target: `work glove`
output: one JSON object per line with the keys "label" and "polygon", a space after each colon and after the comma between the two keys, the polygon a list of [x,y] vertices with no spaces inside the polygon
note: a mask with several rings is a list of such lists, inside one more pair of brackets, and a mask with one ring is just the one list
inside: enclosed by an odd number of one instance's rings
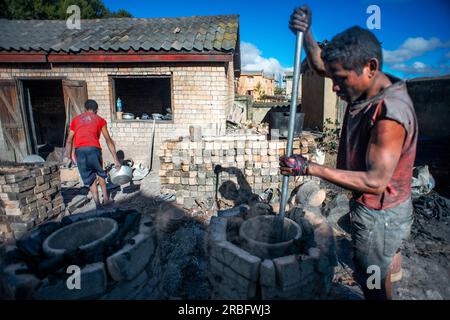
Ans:
{"label": "work glove", "polygon": [[280,157],[279,161],[281,174],[291,176],[303,176],[308,174],[308,169],[309,161],[304,157],[303,156],[294,154],[289,157],[285,156]]}

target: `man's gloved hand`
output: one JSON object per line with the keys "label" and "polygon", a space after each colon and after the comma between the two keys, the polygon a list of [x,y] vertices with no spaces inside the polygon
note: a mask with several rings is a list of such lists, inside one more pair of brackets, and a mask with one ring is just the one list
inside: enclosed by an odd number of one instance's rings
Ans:
{"label": "man's gloved hand", "polygon": [[281,174],[285,175],[294,176],[303,176],[308,174],[308,169],[309,161],[304,157],[303,156],[294,154],[289,157],[285,156],[280,157],[279,161]]}
{"label": "man's gloved hand", "polygon": [[297,32],[298,31],[305,32],[309,30],[311,26],[312,22],[312,14],[311,9],[306,5],[301,6],[303,7],[295,8],[294,10],[291,16],[290,15],[289,26],[290,30],[296,34]]}

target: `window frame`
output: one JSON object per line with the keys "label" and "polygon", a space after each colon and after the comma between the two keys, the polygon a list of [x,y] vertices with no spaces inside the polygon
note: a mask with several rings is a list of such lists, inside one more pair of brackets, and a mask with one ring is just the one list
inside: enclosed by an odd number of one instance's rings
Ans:
{"label": "window frame", "polygon": [[146,75],[138,74],[109,74],[108,77],[110,96],[110,102],[111,122],[121,122],[119,123],[128,122],[143,122],[152,123],[154,120],[149,120],[135,119],[131,120],[117,119],[116,112],[116,90],[115,79],[121,79],[125,78],[134,79],[152,79],[156,78],[169,79],[170,100],[172,113],[172,120],[156,120],[157,123],[168,123],[166,124],[174,123],[175,118],[174,109],[174,103],[173,76],[173,72],[165,74],[150,74]]}

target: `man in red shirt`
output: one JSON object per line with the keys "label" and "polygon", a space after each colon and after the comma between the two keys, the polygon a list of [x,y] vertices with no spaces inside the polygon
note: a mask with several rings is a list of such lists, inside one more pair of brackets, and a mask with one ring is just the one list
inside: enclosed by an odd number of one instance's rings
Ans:
{"label": "man in red shirt", "polygon": [[109,197],[105,180],[107,176],[102,163],[102,152],[99,141],[101,133],[104,135],[108,148],[112,155],[117,169],[120,169],[120,163],[116,154],[116,150],[114,142],[110,136],[104,119],[97,115],[98,106],[95,100],[87,100],[85,104],[85,112],[75,117],[70,124],[70,130],[66,141],[65,156],[64,162],[69,162],[72,154],[72,142],[75,149],[76,162],[78,167],[79,172],[84,184],[90,188],[96,207],[100,207],[99,195],[98,191],[97,182],[101,187],[103,195],[103,205],[106,206],[113,202]]}
{"label": "man in red shirt", "polygon": [[320,165],[295,155],[280,158],[281,173],[285,175],[313,175],[353,191],[350,216],[352,224],[352,238],[354,253],[355,275],[367,299],[391,299],[391,275],[393,256],[400,257],[398,253],[403,240],[409,235],[412,222],[411,181],[415,157],[418,132],[417,120],[412,102],[408,94],[405,82],[395,78],[382,72],[382,52],[380,43],[370,31],[357,27],[350,28],[337,35],[322,50],[313,37],[310,28],[312,11],[306,6],[294,10],[289,22],[289,27],[293,32],[302,31],[305,35],[305,47],[309,64],[318,74],[333,79],[333,89],[339,97],[348,103],[342,128],[336,169]]}

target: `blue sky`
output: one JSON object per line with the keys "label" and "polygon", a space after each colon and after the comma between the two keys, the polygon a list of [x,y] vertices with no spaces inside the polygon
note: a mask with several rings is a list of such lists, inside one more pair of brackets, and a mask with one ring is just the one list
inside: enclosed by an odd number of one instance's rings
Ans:
{"label": "blue sky", "polygon": [[358,25],[366,28],[366,21],[372,15],[366,12],[369,5],[378,5],[381,13],[381,29],[373,31],[383,45],[385,62],[384,71],[406,78],[450,74],[450,0],[387,0],[381,1],[359,0],[312,0],[308,1],[276,0],[188,0],[153,1],[133,0],[122,1],[113,0],[103,0],[109,9],[116,10],[123,8],[132,13],[134,17],[170,17],[223,14],[239,14],[242,57],[242,69],[247,70],[263,70],[269,73],[279,73],[292,68],[294,53],[295,37],[287,27],[288,19],[294,8],[306,2],[313,9],[313,33],[317,40],[331,39],[333,35],[353,25]]}

